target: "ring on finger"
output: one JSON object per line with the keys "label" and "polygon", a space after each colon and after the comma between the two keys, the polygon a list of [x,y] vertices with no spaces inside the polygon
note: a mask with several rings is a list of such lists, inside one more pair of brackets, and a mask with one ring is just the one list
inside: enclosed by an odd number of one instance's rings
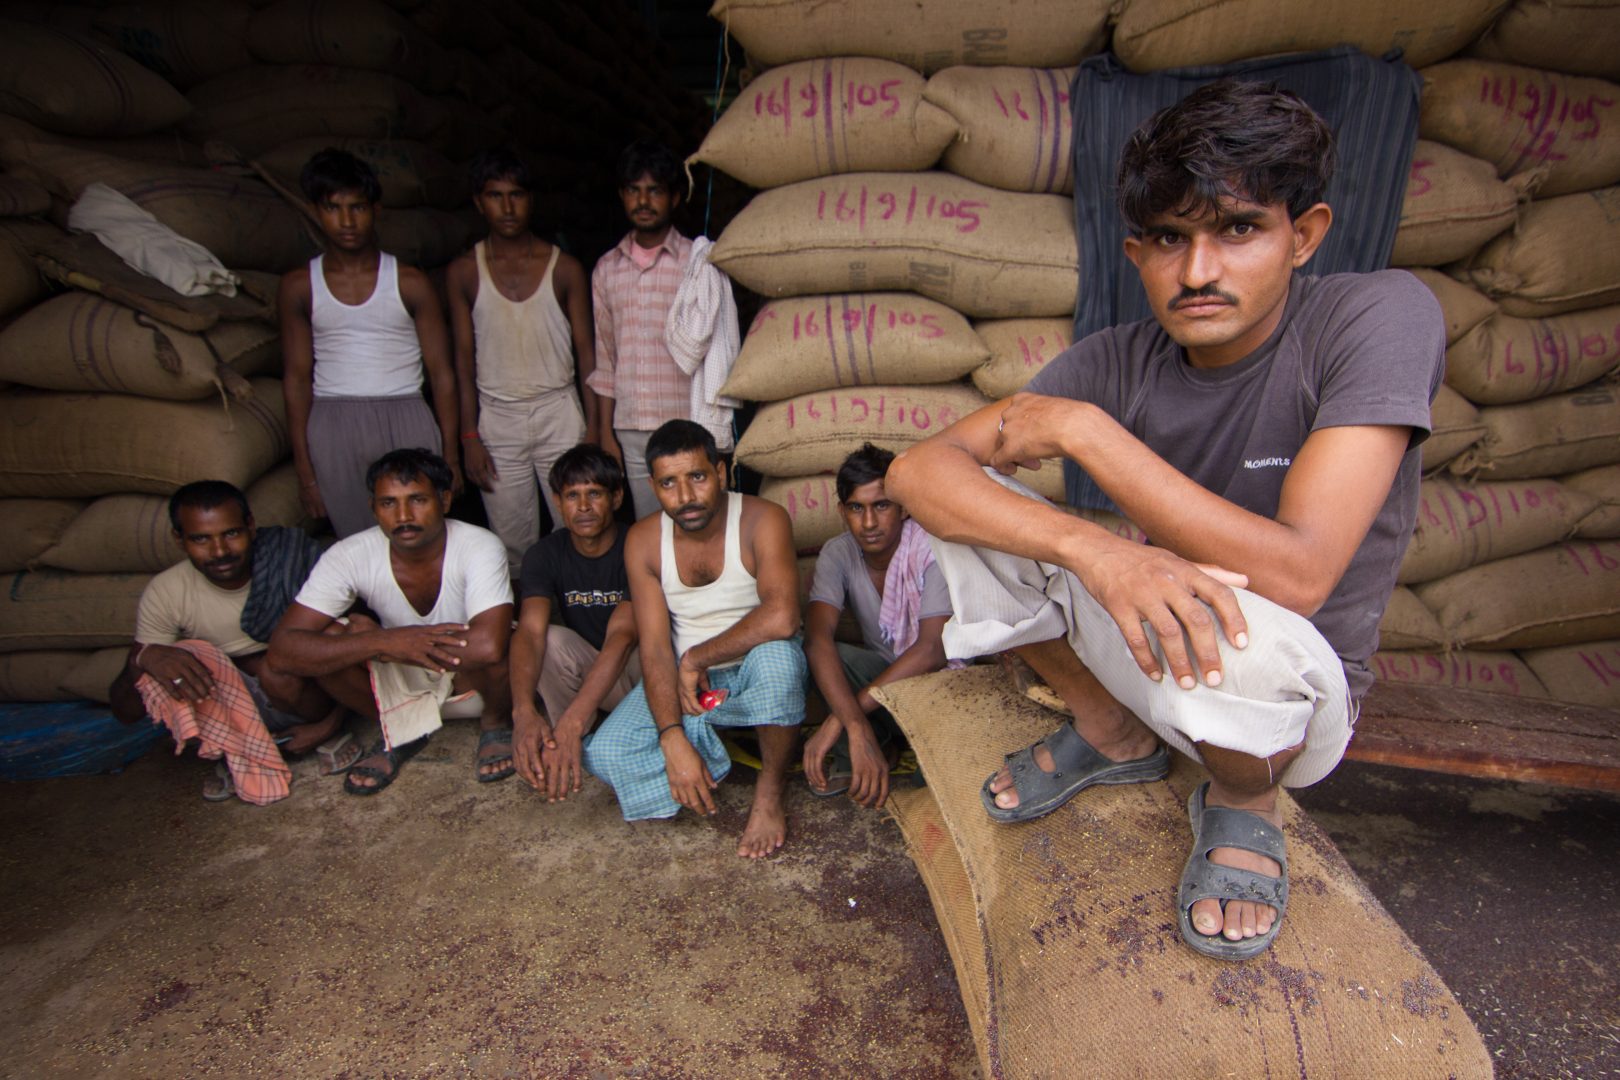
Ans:
{"label": "ring on finger", "polygon": [[183,681],[183,677],[177,677],[171,680],[172,685],[179,686]]}

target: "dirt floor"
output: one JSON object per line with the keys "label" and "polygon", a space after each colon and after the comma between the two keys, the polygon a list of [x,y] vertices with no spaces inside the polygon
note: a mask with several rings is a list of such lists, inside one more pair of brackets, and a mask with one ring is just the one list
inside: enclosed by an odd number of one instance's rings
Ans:
{"label": "dirt floor", "polygon": [[[0,968],[1,1076],[669,1077],[960,1078],[980,1075],[949,961],[923,887],[887,817],[795,790],[790,847],[766,864],[750,865],[732,853],[752,789],[745,768],[723,786],[719,818],[625,825],[600,784],[565,804],[547,807],[517,782],[473,784],[474,726],[453,724],[378,798],[354,799],[301,762],[292,798],[270,809],[199,800],[205,765],[156,750],[119,776],[0,785]],[[1468,1007],[1505,1077],[1620,1077],[1620,799],[1351,764],[1299,796]]]}

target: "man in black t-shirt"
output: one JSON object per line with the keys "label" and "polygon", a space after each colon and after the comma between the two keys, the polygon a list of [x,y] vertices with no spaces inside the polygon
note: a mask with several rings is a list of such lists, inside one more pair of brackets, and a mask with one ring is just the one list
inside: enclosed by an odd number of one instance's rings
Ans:
{"label": "man in black t-shirt", "polygon": [[[597,725],[600,710],[612,710],[640,679],[636,631],[624,561],[625,533],[614,517],[625,496],[625,476],[618,461],[594,445],[584,444],[569,450],[554,463],[548,478],[564,527],[541,539],[524,554],[520,575],[521,605],[518,628],[512,640],[510,662],[514,707],[514,754],[519,774],[552,802],[580,789],[582,739]],[[537,690],[545,712],[536,709]]]}
{"label": "man in black t-shirt", "polygon": [[[1217,82],[1153,116],[1126,142],[1117,193],[1128,231],[1124,251],[1138,270],[1155,318],[1091,335],[1052,361],[1021,394],[982,410],[895,459],[885,486],[932,535],[957,615],[943,632],[948,656],[1014,650],[1061,698],[1073,721],[1020,752],[985,782],[980,796],[991,819],[1017,823],[1052,811],[1089,785],[1156,781],[1168,774],[1167,744],[1202,762],[1212,776],[1188,801],[1195,844],[1181,878],[1176,911],[1182,939],[1202,954],[1237,960],[1264,952],[1280,928],[1288,892],[1278,788],[1319,781],[1341,760],[1381,618],[1415,520],[1421,444],[1444,367],[1444,324],[1433,296],[1404,271],[1316,278],[1297,275],[1326,236],[1333,214],[1321,198],[1335,161],[1332,131],[1295,95],[1253,83]],[[1056,457],[1075,461],[1152,541],[1140,546],[1032,498],[1010,475]]]}

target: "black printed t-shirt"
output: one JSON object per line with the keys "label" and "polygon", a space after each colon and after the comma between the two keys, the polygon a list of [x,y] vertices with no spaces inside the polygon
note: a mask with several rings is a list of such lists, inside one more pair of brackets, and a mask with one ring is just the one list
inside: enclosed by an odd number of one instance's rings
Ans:
{"label": "black printed t-shirt", "polygon": [[558,529],[539,540],[524,554],[520,574],[520,588],[523,598],[548,597],[564,625],[577,633],[599,651],[602,647],[611,614],[618,604],[630,600],[624,557],[624,548],[627,529],[620,524],[614,544],[607,552],[596,558],[585,557],[576,550],[566,529]]}
{"label": "black printed t-shirt", "polygon": [[1214,370],[1195,369],[1154,319],[1093,333],[1050,362],[1026,387],[1031,392],[1086,401],[1098,406],[1185,476],[1248,511],[1275,519],[1284,477],[1308,434],[1320,428],[1361,425],[1408,425],[1413,434],[1389,495],[1337,587],[1311,620],[1342,660],[1351,692],[1358,698],[1373,681],[1365,663],[1378,647],[1378,626],[1415,524],[1420,478],[1419,445],[1429,433],[1431,403],[1443,377],[1446,340],[1440,306],[1427,288],[1406,271],[1393,271],[1294,278],[1280,326],[1261,347],[1238,363]]}

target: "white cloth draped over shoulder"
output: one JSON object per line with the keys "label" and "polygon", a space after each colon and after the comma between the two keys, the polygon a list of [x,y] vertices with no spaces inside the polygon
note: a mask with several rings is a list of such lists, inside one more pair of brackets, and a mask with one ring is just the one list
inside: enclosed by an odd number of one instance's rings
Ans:
{"label": "white cloth draped over shoulder", "polygon": [[732,450],[732,413],[741,403],[720,393],[740,350],[739,320],[730,280],[708,261],[713,242],[702,236],[693,241],[691,253],[666,321],[666,346],[681,371],[693,377],[690,401],[690,418],[711,433],[721,451]]}

